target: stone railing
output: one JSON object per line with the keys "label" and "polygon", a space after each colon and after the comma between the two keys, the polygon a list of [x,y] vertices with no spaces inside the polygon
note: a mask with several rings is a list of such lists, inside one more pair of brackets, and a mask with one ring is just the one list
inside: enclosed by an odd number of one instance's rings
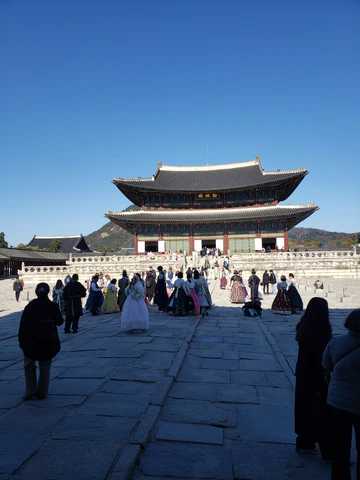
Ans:
{"label": "stone railing", "polygon": [[[291,272],[296,276],[304,278],[322,277],[353,278],[359,278],[360,256],[353,251],[333,251],[331,252],[282,252],[265,254],[257,253],[235,254],[230,256],[230,268],[242,270],[245,277],[249,275],[253,268],[260,274],[265,270],[274,270],[278,276],[283,274],[287,275]],[[189,267],[200,267],[204,265],[205,258],[197,256],[196,257],[179,255],[172,255],[154,254],[150,256],[145,255],[117,256],[89,256],[73,255],[65,266],[23,266],[19,273],[30,281],[38,282],[43,281],[55,282],[59,278],[63,280],[67,275],[77,273],[81,281],[89,279],[96,273],[108,274],[113,278],[120,278],[124,269],[131,273],[146,271],[150,265],[155,269],[160,264],[166,269],[172,267],[174,271]],[[208,255],[211,269],[217,259]],[[218,261],[221,266],[224,258],[219,257]]]}

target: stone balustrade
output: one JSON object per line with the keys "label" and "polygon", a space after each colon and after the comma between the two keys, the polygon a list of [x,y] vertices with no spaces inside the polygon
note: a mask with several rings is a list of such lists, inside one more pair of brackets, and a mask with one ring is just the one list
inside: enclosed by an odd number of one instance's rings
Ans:
{"label": "stone balustrade", "polygon": [[[230,255],[230,264],[232,268],[241,269],[245,277],[250,274],[252,267],[261,275],[263,271],[272,269],[278,276],[283,274],[288,275],[291,271],[296,276],[302,278],[324,277],[341,278],[359,278],[360,255],[353,251],[309,252],[246,253]],[[205,258],[201,257],[183,256],[157,254],[147,255],[114,256],[108,255],[91,256],[78,254],[80,255],[71,255],[65,266],[23,266],[19,272],[26,280],[37,282],[43,281],[54,282],[59,278],[63,279],[69,274],[77,273],[81,281],[89,279],[96,273],[108,274],[113,278],[120,278],[124,269],[130,273],[146,271],[151,264],[154,269],[160,264],[167,270],[170,266],[175,271],[185,266],[196,267],[204,265]],[[214,266],[215,258],[209,256],[210,265]],[[219,264],[222,265],[223,257],[219,258]]]}

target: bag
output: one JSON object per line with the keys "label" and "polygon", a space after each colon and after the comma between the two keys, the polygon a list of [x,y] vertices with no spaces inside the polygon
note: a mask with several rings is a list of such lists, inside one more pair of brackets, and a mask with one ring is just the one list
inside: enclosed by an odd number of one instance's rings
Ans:
{"label": "bag", "polygon": [[50,344],[54,339],[56,335],[56,327],[53,319],[47,316],[41,318],[39,322],[38,327],[35,333],[35,341],[37,345],[46,344]]}

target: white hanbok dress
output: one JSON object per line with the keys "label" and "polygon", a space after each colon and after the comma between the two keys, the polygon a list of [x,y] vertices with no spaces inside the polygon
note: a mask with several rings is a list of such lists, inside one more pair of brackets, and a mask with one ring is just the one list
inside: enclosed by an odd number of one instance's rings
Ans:
{"label": "white hanbok dress", "polygon": [[148,309],[145,302],[145,296],[144,287],[139,280],[135,285],[128,284],[125,290],[127,297],[122,310],[121,321],[121,331],[141,330],[146,330],[150,327]]}

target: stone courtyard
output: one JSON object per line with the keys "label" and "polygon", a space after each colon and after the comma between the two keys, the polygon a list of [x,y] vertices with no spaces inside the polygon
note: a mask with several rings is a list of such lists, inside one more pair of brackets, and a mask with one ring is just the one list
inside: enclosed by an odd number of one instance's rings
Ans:
{"label": "stone courtyard", "polygon": [[[21,351],[18,346],[17,333],[21,312],[29,298],[33,298],[35,284],[26,284],[20,303],[15,302],[11,280],[2,280],[0,284],[0,480],[168,480],[193,479],[232,480],[321,480],[330,478],[331,467],[322,461],[320,455],[299,455],[295,450],[294,418],[294,371],[297,353],[294,330],[301,315],[281,316],[271,313],[272,294],[264,297],[262,319],[244,317],[240,305],[231,305],[229,301],[230,291],[219,289],[218,281],[209,282],[215,305],[209,316],[173,318],[150,307],[150,331],[137,335],[120,333],[120,313],[93,317],[88,314],[81,318],[79,334],[65,335],[59,327],[62,350],[53,362],[49,396],[43,401],[23,402],[24,383]],[[324,289],[314,293],[313,279],[299,284],[299,290],[305,306],[312,296],[325,296],[329,303],[334,334],[344,334],[343,322],[350,310],[360,307],[359,292],[360,280],[343,279],[329,280]]]}

